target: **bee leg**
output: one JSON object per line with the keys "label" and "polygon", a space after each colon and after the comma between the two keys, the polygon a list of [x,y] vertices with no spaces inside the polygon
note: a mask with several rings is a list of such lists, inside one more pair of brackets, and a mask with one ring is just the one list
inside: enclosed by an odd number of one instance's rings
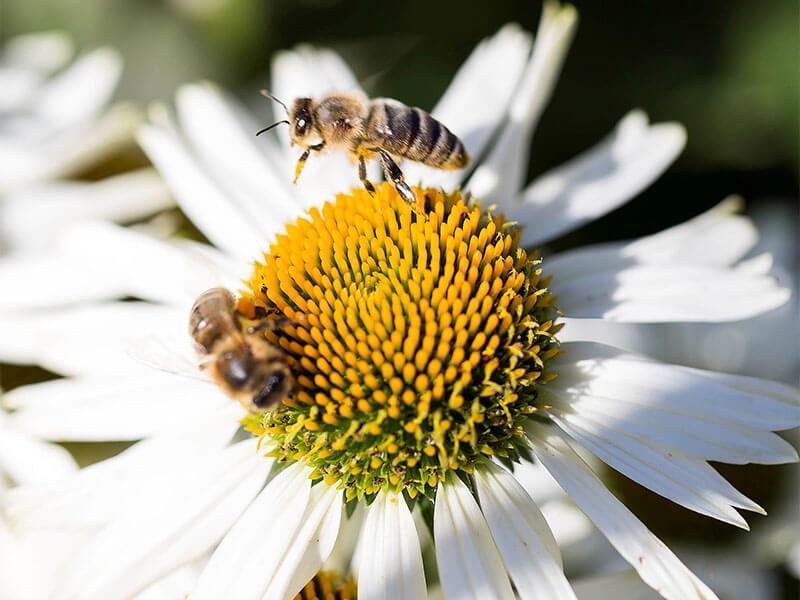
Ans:
{"label": "bee leg", "polygon": [[248,327],[246,331],[250,334],[263,331],[270,331],[282,328],[288,325],[302,323],[306,322],[306,318],[304,314],[297,314],[293,319],[282,315],[278,316],[270,315],[266,315],[259,320],[259,322]]}
{"label": "bee leg", "polygon": [[295,170],[295,174],[293,184],[297,184],[296,183],[303,169],[306,161],[310,153],[310,149],[306,149],[301,155],[297,162]]}
{"label": "bee leg", "polygon": [[358,168],[359,178],[363,185],[370,195],[375,196],[376,191],[372,183],[368,180],[367,176],[366,163],[364,155],[360,155]]}
{"label": "bee leg", "polygon": [[379,148],[375,148],[371,150],[376,152],[381,158],[387,178],[393,182],[399,195],[408,203],[412,205],[416,204],[416,199],[412,190],[404,180],[403,174],[399,167],[385,150]]}
{"label": "bee leg", "polygon": [[325,147],[325,143],[321,141],[321,143],[307,147],[298,160],[295,171],[295,176],[293,182],[295,185],[300,175],[304,167],[305,163],[309,156],[311,151],[319,152]]}
{"label": "bee leg", "polygon": [[281,317],[277,318],[266,318],[258,323],[247,328],[247,333],[251,334],[262,331],[271,331],[285,326],[293,322],[292,320],[286,317]]}

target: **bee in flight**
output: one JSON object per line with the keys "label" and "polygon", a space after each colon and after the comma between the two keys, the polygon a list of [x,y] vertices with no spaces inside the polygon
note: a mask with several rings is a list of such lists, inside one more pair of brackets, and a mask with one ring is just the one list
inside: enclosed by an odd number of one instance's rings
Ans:
{"label": "bee in flight", "polygon": [[195,344],[195,349],[201,357],[201,365],[228,396],[239,402],[251,412],[264,412],[284,401],[293,387],[293,378],[283,352],[264,338],[260,331],[280,327],[286,320],[265,318],[254,326],[243,329],[233,294],[225,288],[217,287],[203,292],[196,300],[191,310],[189,322],[189,332]]}
{"label": "bee in flight", "polygon": [[406,159],[441,169],[459,169],[468,165],[469,159],[461,140],[444,125],[421,109],[407,106],[395,100],[382,98],[369,100],[353,94],[333,93],[316,100],[306,97],[296,98],[290,108],[265,90],[261,90],[263,95],[281,104],[289,117],[259,131],[257,136],[280,124],[289,124],[292,143],[304,148],[295,169],[296,182],[310,153],[330,149],[347,151],[357,162],[360,181],[372,195],[376,190],[367,177],[366,160],[376,156],[380,159],[387,179],[392,181],[401,197],[408,203],[414,203],[415,197],[395,159]]}

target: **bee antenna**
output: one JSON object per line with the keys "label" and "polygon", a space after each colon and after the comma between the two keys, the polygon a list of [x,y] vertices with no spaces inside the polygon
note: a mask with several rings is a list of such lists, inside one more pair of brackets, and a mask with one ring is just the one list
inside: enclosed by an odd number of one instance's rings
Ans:
{"label": "bee antenna", "polygon": [[262,129],[258,131],[255,135],[258,136],[264,133],[281,124],[289,124],[291,123],[287,120],[282,120]]}
{"label": "bee antenna", "polygon": [[272,93],[265,89],[260,90],[261,95],[278,103],[282,106],[288,115],[289,113],[288,109],[285,103],[275,97]]}

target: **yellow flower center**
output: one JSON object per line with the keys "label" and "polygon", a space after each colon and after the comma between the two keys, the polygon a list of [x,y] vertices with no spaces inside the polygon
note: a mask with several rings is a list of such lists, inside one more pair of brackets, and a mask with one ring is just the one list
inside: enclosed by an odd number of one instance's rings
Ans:
{"label": "yellow flower center", "polygon": [[295,596],[294,600],[355,600],[357,596],[356,589],[357,589],[355,581],[351,578],[343,578],[335,573],[326,571],[320,571],[308,582],[300,593]]}
{"label": "yellow flower center", "polygon": [[248,429],[273,440],[272,454],[284,460],[303,461],[315,469],[313,477],[344,487],[347,500],[373,495],[382,488],[405,492],[412,498],[421,493],[432,497],[436,485],[449,469],[469,473],[480,458],[493,455],[515,461],[527,447],[523,424],[537,412],[537,384],[548,380],[544,363],[558,352],[555,319],[557,312],[538,263],[518,247],[518,229],[456,193],[449,194],[436,190],[417,190],[418,206],[413,210],[385,183],[373,197],[360,189],[341,196],[293,224],[271,246],[262,263],[256,263],[244,300],[285,314],[292,323],[265,336],[284,350],[298,382],[290,399],[273,412],[247,420]]}

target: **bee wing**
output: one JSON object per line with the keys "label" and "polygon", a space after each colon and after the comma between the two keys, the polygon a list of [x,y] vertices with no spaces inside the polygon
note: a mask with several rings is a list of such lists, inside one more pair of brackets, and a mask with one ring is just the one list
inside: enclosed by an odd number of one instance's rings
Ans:
{"label": "bee wing", "polygon": [[133,359],[147,366],[163,371],[211,383],[212,379],[202,370],[202,365],[198,363],[194,356],[184,348],[177,348],[167,340],[155,335],[149,335],[142,337],[127,340],[126,347],[127,354]]}
{"label": "bee wing", "polygon": [[201,292],[214,287],[223,287],[234,290],[238,289],[241,285],[242,281],[247,279],[251,267],[249,263],[242,264],[229,258],[219,251],[204,244],[186,240],[182,240],[176,243],[185,253],[187,260],[184,266],[185,275],[184,290],[188,297],[196,298]]}

